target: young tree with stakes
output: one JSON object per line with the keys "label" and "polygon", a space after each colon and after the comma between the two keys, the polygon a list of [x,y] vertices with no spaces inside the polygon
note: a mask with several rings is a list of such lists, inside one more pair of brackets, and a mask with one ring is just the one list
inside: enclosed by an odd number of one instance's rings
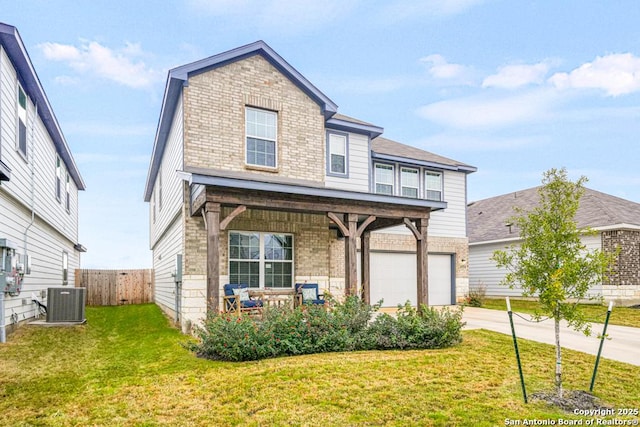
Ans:
{"label": "young tree with stakes", "polygon": [[575,330],[590,334],[590,326],[578,304],[583,299],[600,299],[602,297],[587,295],[591,286],[602,283],[617,254],[605,253],[599,250],[588,251],[580,237],[594,232],[588,228],[578,228],[575,218],[587,178],[583,176],[575,182],[568,180],[566,168],[549,170],[543,174],[542,186],[539,190],[540,204],[528,212],[520,208],[514,208],[517,214],[509,220],[519,228],[521,241],[519,245],[494,252],[492,258],[498,266],[508,271],[502,283],[512,288],[516,285],[521,285],[523,296],[538,298],[540,307],[533,317],[538,320],[544,315],[553,319],[555,324],[556,362],[555,384],[558,397],[562,399],[562,362],[560,340],[560,322],[563,318]]}

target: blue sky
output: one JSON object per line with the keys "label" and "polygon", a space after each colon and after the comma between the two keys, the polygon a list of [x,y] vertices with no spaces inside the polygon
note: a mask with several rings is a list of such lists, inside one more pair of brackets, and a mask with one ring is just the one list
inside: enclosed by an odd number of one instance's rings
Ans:
{"label": "blue sky", "polygon": [[0,21],[18,27],[88,188],[80,197],[80,240],[89,250],[82,258],[84,268],[135,268],[152,266],[148,243],[148,206],[141,200],[168,69],[262,39],[337,104],[341,113],[382,126],[386,137],[474,165],[479,170],[468,178],[469,201],[539,185],[543,171],[553,167],[567,167],[571,177],[588,176],[588,187],[640,203],[640,25],[640,4],[634,0],[606,1],[574,0],[558,1],[466,0],[382,1],[348,0],[175,0],[171,1],[97,0],[82,2],[67,0],[3,1]]}

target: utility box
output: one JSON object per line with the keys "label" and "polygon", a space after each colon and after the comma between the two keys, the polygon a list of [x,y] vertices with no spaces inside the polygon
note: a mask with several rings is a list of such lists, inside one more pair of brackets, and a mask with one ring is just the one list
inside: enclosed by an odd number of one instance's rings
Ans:
{"label": "utility box", "polygon": [[48,288],[47,307],[47,315],[46,320],[48,323],[55,322],[68,322],[81,323],[85,322],[85,304],[86,288],[76,288],[60,287],[58,288]]}
{"label": "utility box", "polygon": [[18,258],[16,254],[16,245],[10,241],[4,238],[0,238],[0,291],[14,296],[20,293],[23,275],[24,271],[23,266],[18,264]]}

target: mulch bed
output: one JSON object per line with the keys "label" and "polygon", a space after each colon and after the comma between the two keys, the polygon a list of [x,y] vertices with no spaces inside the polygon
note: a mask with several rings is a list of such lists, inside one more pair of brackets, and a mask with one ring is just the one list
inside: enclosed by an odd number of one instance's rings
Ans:
{"label": "mulch bed", "polygon": [[530,396],[532,400],[536,400],[543,401],[559,408],[567,412],[572,413],[577,409],[580,410],[611,409],[611,407],[601,402],[598,398],[586,391],[577,390],[575,391],[564,391],[562,400],[558,397],[556,392],[539,392],[535,393]]}

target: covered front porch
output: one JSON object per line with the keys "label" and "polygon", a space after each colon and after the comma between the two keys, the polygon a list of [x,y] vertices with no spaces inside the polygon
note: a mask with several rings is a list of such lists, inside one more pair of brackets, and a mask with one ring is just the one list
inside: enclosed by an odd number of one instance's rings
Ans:
{"label": "covered front porch", "polygon": [[[248,179],[240,173],[232,177],[213,170],[193,170],[183,173],[189,185],[190,200],[189,205],[190,215],[194,218],[203,217],[206,234],[206,289],[207,311],[218,311],[221,307],[221,278],[229,281],[230,271],[221,274],[221,264],[224,268],[230,260],[226,242],[220,240],[229,234],[230,230],[252,230],[259,236],[261,231],[290,231],[295,237],[296,231],[281,221],[277,225],[265,218],[247,223],[246,218],[254,212],[277,212],[303,215],[301,221],[306,221],[310,218],[325,218],[313,225],[315,230],[324,230],[321,236],[306,236],[297,256],[311,259],[322,256],[324,235],[331,231],[330,245],[343,245],[344,262],[339,274],[344,278],[344,296],[357,295],[370,304],[371,292],[370,288],[371,232],[402,224],[411,231],[416,243],[416,302],[429,306],[428,287],[427,237],[430,212],[445,208],[447,203],[424,200],[326,188],[313,183],[279,179],[268,177],[263,180]],[[261,282],[260,286],[268,288],[271,283]],[[360,263],[360,281],[358,277],[358,262]],[[358,245],[361,255],[358,260]],[[237,234],[243,231],[232,231]]]}

